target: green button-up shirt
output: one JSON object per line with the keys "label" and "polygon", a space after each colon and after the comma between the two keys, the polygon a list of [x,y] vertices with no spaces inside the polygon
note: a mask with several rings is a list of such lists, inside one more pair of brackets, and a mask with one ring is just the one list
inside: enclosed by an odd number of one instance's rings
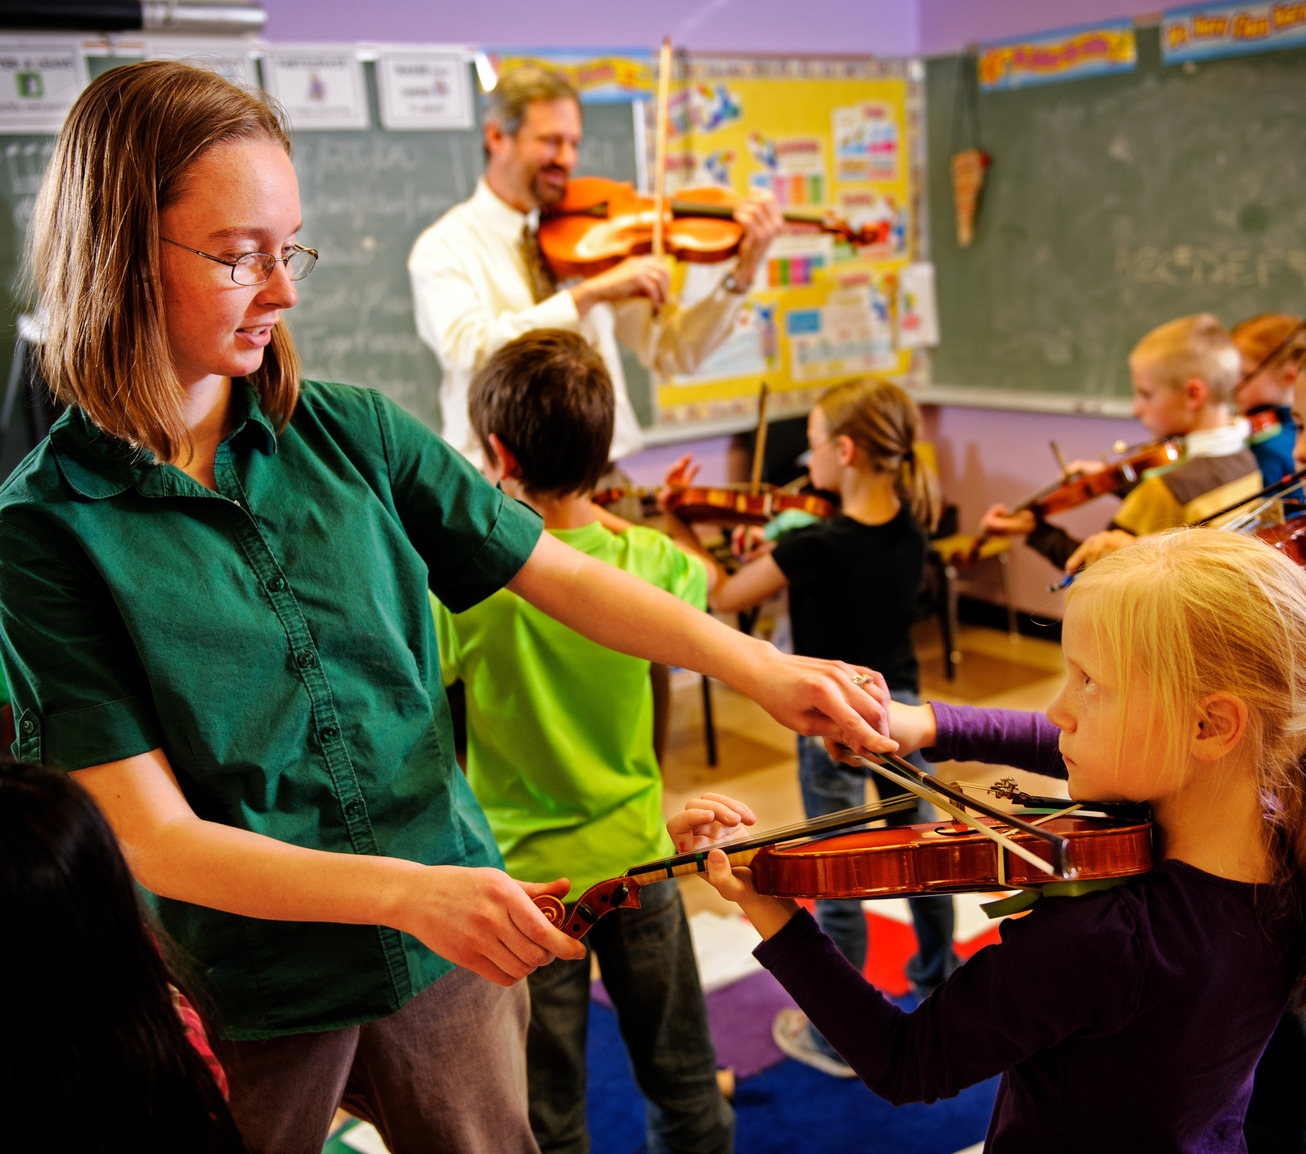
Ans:
{"label": "green button-up shirt", "polygon": [[[0,489],[0,653],[15,707],[17,756],[73,770],[163,748],[190,805],[200,817],[324,851],[395,856],[427,864],[500,865],[491,833],[457,765],[426,588],[454,609],[467,608],[505,584],[526,561],[542,529],[536,516],[495,489],[425,426],[373,391],[306,381],[290,426],[278,437],[243,382],[236,382],[237,425],[216,452],[216,491],[98,431],[79,410],[70,410]],[[414,939],[387,927],[266,921],[161,899],[163,925],[200,964],[229,1038],[253,1038],[340,1027],[392,1013],[451,967]]]}

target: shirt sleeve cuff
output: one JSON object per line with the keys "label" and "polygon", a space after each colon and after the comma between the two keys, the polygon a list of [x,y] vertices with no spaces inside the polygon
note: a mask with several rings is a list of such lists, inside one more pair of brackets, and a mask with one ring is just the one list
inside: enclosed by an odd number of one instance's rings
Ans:
{"label": "shirt sleeve cuff", "polygon": [[538,328],[551,328],[574,329],[580,322],[581,318],[572,295],[569,290],[563,289],[537,304],[532,311],[535,318],[539,321]]}

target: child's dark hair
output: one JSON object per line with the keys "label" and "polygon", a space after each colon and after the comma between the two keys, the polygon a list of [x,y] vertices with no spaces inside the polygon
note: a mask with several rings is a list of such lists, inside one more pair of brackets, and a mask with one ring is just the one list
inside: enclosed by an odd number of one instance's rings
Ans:
{"label": "child's dark hair", "polygon": [[0,1108],[7,1116],[37,1118],[42,1148],[105,1152],[127,1145],[143,1151],[245,1152],[246,1148],[208,1066],[189,1039],[171,998],[169,971],[144,920],[130,874],[110,826],[86,791],[64,773],[6,761],[0,764],[0,914],[10,946],[0,951],[0,985],[6,992],[0,1050]]}
{"label": "child's dark hair", "polygon": [[469,412],[471,425],[488,457],[495,457],[488,438],[493,433],[515,457],[520,468],[520,480],[527,494],[565,495],[591,492],[606,471],[613,430],[615,404],[611,380],[598,353],[578,334],[562,330],[542,329],[525,334],[497,350],[478,371],[470,387]]}

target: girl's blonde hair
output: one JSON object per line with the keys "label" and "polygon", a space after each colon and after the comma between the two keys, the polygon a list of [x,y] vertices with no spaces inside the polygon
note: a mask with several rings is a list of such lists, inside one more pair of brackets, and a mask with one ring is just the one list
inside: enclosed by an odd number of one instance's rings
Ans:
{"label": "girl's blonde hair", "polygon": [[[99,428],[136,446],[150,449],[160,461],[177,460],[192,447],[182,408],[184,393],[176,375],[166,329],[160,267],[159,215],[184,192],[187,173],[196,160],[216,145],[246,140],[268,140],[291,152],[289,137],[278,113],[257,98],[210,71],[173,61],[150,61],[112,68],[88,85],[74,105],[63,127],[35,205],[28,236],[28,276],[39,295],[43,322],[42,369],[57,399],[80,407]],[[298,397],[300,364],[285,324],[275,324],[260,369],[249,378],[267,416],[283,429]]]}
{"label": "girl's blonde hair", "polygon": [[1280,836],[1273,850],[1284,875],[1301,877],[1306,867],[1306,772],[1301,761],[1306,748],[1306,573],[1283,553],[1254,538],[1213,529],[1181,529],[1144,538],[1095,562],[1071,585],[1067,604],[1079,604],[1094,635],[1120,678],[1119,690],[1125,701],[1150,700],[1154,733],[1178,742],[1196,724],[1200,701],[1214,693],[1230,694],[1248,707],[1247,754],[1257,770],[1259,789]]}
{"label": "girl's blonde hair", "polygon": [[914,402],[900,387],[886,380],[875,378],[859,378],[833,387],[818,398],[817,405],[825,417],[830,437],[848,436],[875,471],[894,474],[895,490],[927,533],[937,525],[941,504],[939,484],[933,470],[915,452],[920,430],[920,414]]}

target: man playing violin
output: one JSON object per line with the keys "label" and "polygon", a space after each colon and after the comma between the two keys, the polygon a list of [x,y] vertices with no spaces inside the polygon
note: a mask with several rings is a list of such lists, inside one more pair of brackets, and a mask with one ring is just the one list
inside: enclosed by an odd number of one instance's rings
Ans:
{"label": "man playing violin", "polygon": [[664,372],[689,373],[730,334],[748,290],[783,220],[770,194],[754,193],[734,213],[744,232],[734,264],[722,264],[722,280],[706,297],[683,309],[669,299],[670,272],[662,258],[636,255],[597,275],[558,286],[543,261],[535,235],[540,212],[563,200],[582,140],[582,114],[577,92],[561,74],[531,65],[505,72],[489,95],[484,124],[485,172],[470,200],[454,207],[417,239],[409,259],[418,334],[437,354],[444,374],[440,397],[444,439],[476,462],[481,452],[469,426],[467,400],[471,377],[491,353],[514,338],[541,327],[578,331],[600,353],[614,384],[616,416],[610,459],[616,460],[642,448],[642,436],[627,392],[618,343],[630,348],[643,363]]}

